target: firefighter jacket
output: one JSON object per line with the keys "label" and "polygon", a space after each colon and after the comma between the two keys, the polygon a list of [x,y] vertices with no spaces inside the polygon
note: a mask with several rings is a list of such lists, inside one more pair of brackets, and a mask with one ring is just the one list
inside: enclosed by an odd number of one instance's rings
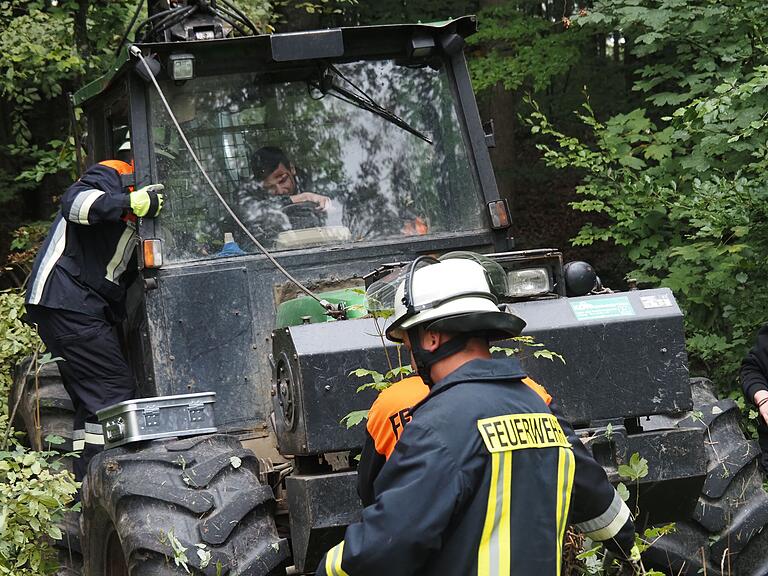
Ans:
{"label": "firefighter jacket", "polygon": [[740,376],[742,386],[745,396],[750,403],[754,403],[754,394],[759,390],[768,390],[768,323],[759,330],[754,347],[749,352],[743,360],[741,365]]}
{"label": "firefighter jacket", "polygon": [[122,318],[126,286],[124,274],[135,251],[135,223],[126,218],[130,204],[129,195],[123,191],[119,173],[113,168],[97,163],[88,169],[64,194],[61,201],[61,208],[35,261],[26,296],[27,304],[74,311],[114,320]]}
{"label": "firefighter jacket", "polygon": [[411,419],[411,411],[429,394],[429,389],[417,375],[398,381],[380,393],[369,410],[364,443],[358,467],[358,492],[363,506],[370,506],[374,500],[374,490],[373,485],[384,464],[390,457],[405,426]]}
{"label": "firefighter jacket", "polygon": [[590,456],[569,425],[533,389],[522,382],[526,375],[516,359],[476,359],[465,364],[433,386],[427,399],[413,411],[411,420],[374,484],[376,502],[363,510],[361,522],[348,526],[344,540],[328,552],[315,574],[332,576],[450,576],[487,575],[554,576],[560,573],[564,532],[569,520],[595,540],[615,540],[610,546],[620,545],[627,555],[633,543],[634,528],[627,508],[607,479],[603,470]]}
{"label": "firefighter jacket", "polygon": [[[374,500],[374,482],[384,464],[390,457],[405,426],[411,419],[412,410],[428,396],[429,389],[419,376],[411,376],[395,383],[380,393],[369,410],[364,443],[357,471],[358,491],[363,506],[370,506]],[[525,377],[522,381],[537,392],[549,406],[552,399],[545,389],[530,378]]]}
{"label": "firefighter jacket", "polygon": [[[742,361],[740,373],[740,379],[745,396],[748,402],[754,404],[754,394],[760,390],[768,390],[768,324],[766,324],[758,332],[755,344]],[[758,442],[761,450],[760,463],[763,469],[768,471],[768,427],[762,417],[757,417],[757,424]]]}

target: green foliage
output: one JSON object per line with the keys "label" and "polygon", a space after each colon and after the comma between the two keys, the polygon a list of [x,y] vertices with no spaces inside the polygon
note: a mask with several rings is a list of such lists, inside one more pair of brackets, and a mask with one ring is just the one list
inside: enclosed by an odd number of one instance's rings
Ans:
{"label": "green foliage", "polygon": [[119,2],[98,3],[61,0],[56,3],[31,0],[0,1],[0,108],[9,118],[10,133],[0,133],[0,152],[9,158],[6,170],[0,170],[0,180],[11,184],[0,187],[0,203],[10,200],[16,195],[38,185],[48,175],[62,174],[74,179],[77,171],[75,143],[65,95],[102,72],[114,59],[113,53],[134,8],[133,3]]}
{"label": "green foliage", "polygon": [[[674,531],[676,527],[673,523],[661,526],[653,526],[644,530],[642,534],[635,533],[635,544],[630,554],[631,573],[640,576],[664,576],[663,573],[652,570],[646,570],[642,563],[641,554],[654,545],[659,538]],[[593,542],[587,538],[583,551],[576,557],[583,563],[584,573],[597,576],[604,576],[608,574],[624,574],[619,563],[608,555],[602,544]],[[620,465],[618,471],[620,476],[637,483],[648,474],[648,462],[637,453],[633,453],[628,463]],[[616,488],[618,493],[625,502],[629,499],[630,493],[624,483],[619,483]]]}
{"label": "green foliage", "polygon": [[[23,296],[15,291],[0,292],[0,438],[4,439],[0,452],[0,574],[19,576],[40,576],[53,573],[56,567],[55,556],[47,538],[61,539],[62,535],[57,525],[73,498],[78,486],[68,471],[61,470],[60,455],[55,452],[38,452],[28,451],[17,443],[10,429],[8,399],[14,367],[21,358],[40,349],[41,345],[37,333],[20,319],[23,312]],[[47,437],[48,444],[60,443],[61,438]],[[11,449],[5,450],[6,442],[11,441]]]}
{"label": "green foliage", "polygon": [[508,2],[482,10],[478,15],[480,24],[478,33],[468,38],[468,45],[478,48],[469,62],[475,90],[483,91],[500,83],[507,90],[512,91],[524,87],[539,91],[548,87],[553,78],[565,74],[580,60],[580,51],[574,48],[586,35],[579,30],[567,35],[562,33],[566,28],[567,20],[553,20],[543,15],[533,13],[539,10],[542,4],[523,0],[516,2]]}
{"label": "green foliage", "polygon": [[0,574],[19,576],[37,576],[53,573],[56,568],[55,555],[47,541],[41,539],[41,534],[57,541],[63,537],[57,526],[77,490],[78,485],[69,472],[57,468],[57,452],[30,452],[17,445],[13,451],[0,451]]}
{"label": "green foliage", "polygon": [[359,410],[357,411],[353,411],[348,414],[342,418],[341,423],[345,424],[347,429],[351,428],[359,424],[368,417],[369,410]]}
{"label": "green foliage", "polygon": [[5,272],[13,278],[15,285],[22,286],[31,272],[35,257],[50,228],[50,222],[32,222],[13,231],[10,250],[5,263]]}
{"label": "green foliage", "polygon": [[[368,389],[373,389],[379,392],[388,388],[397,381],[409,376],[413,371],[411,367],[407,365],[394,367],[385,373],[381,373],[374,370],[359,368],[349,373],[359,378],[369,378],[372,380],[357,387],[356,393]],[[341,423],[345,424],[348,429],[360,423],[368,417],[369,410],[359,410],[351,412],[342,418]]]}
{"label": "green foliage", "polygon": [[172,559],[176,567],[181,567],[187,574],[191,573],[188,566],[189,559],[186,553],[187,549],[178,539],[174,534],[173,528],[167,531],[161,530],[159,534],[159,540],[161,544],[169,545],[173,553],[173,557]]}
{"label": "green foliage", "polygon": [[62,93],[62,80],[81,74],[84,70],[85,64],[74,46],[72,22],[64,10],[44,10],[42,2],[16,2],[0,2],[0,20],[2,24],[0,36],[0,52],[3,56],[0,66],[0,95],[15,104],[12,114],[17,147],[29,146],[32,136],[26,115],[44,100],[51,100]]}
{"label": "green foliage", "polygon": [[[66,92],[73,92],[102,73],[114,62],[116,49],[137,6],[137,0],[129,2],[82,2],[75,0],[46,1],[42,0],[8,0],[0,2],[0,112],[8,116],[9,133],[0,132],[0,153],[10,159],[0,170],[0,204],[37,186],[47,176],[61,174],[71,180],[77,177],[76,146],[66,98]],[[272,5],[266,0],[239,0],[238,4],[262,32],[272,31],[270,23],[275,17]],[[329,0],[320,0],[317,6],[325,6]],[[305,3],[309,11],[316,3]]]}
{"label": "green foliage", "polygon": [[270,33],[274,31],[272,24],[275,17],[273,4],[266,0],[240,0],[235,3],[241,11],[245,14],[261,33]]}
{"label": "green foliage", "polygon": [[400,380],[414,372],[408,364],[407,366],[399,366],[391,369],[383,374],[373,370],[359,368],[349,373],[359,378],[370,377],[372,381],[359,386],[356,391],[360,392],[366,389],[372,388],[379,392],[391,386],[396,380]]}
{"label": "green foliage", "polygon": [[41,347],[41,343],[36,331],[21,320],[24,309],[23,295],[17,291],[2,291],[0,295],[0,438],[6,437],[9,428],[7,400],[12,382],[14,367],[21,359]]}
{"label": "green foliage", "polygon": [[299,0],[301,1],[276,0],[274,5],[278,8],[291,6],[295,9],[302,10],[309,14],[318,14],[322,15],[337,14],[342,14],[345,8],[348,8],[357,4],[357,0],[321,0],[311,1]]}
{"label": "green foliage", "polygon": [[726,390],[736,388],[738,366],[758,326],[768,319],[768,213],[768,149],[766,145],[768,98],[768,52],[760,32],[768,7],[760,2],[745,1],[737,3],[672,1],[611,0],[597,3],[591,12],[576,22],[586,29],[621,29],[632,40],[633,54],[639,64],[634,90],[644,95],[647,106],[602,120],[587,102],[578,116],[590,137],[580,140],[558,131],[532,102],[531,130],[546,137],[540,148],[551,167],[580,169],[584,178],[577,191],[582,197],[573,207],[599,216],[606,225],[587,224],[573,240],[578,246],[608,239],[624,249],[635,268],[631,274],[643,283],[671,287],[685,312],[688,349],[694,371],[707,374]]}
{"label": "green foliage", "polygon": [[636,482],[648,475],[649,470],[648,467],[648,462],[637,453],[633,453],[628,463],[620,465],[618,469],[618,473],[621,477],[629,479],[631,481]]}
{"label": "green foliage", "polygon": [[544,348],[544,343],[536,342],[533,336],[518,336],[508,340],[514,343],[514,347],[506,347],[494,346],[490,348],[490,353],[495,353],[499,352],[503,353],[508,357],[515,355],[523,357],[533,348],[532,355],[534,359],[543,358],[552,361],[556,359],[566,365],[566,359],[558,353]]}
{"label": "green foliage", "polygon": [[13,233],[13,238],[10,247],[12,251],[19,252],[26,252],[32,250],[36,252],[47,233],[50,226],[50,222],[45,221],[43,222],[32,222],[16,229]]}

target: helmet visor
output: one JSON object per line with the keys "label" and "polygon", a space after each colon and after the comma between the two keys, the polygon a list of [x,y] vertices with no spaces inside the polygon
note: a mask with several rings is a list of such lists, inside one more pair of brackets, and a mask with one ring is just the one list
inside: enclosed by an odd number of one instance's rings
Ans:
{"label": "helmet visor", "polygon": [[374,282],[366,289],[365,300],[365,305],[369,313],[375,317],[380,318],[388,318],[394,313],[395,307],[395,296],[398,286],[402,283],[404,276],[400,271],[396,271]]}

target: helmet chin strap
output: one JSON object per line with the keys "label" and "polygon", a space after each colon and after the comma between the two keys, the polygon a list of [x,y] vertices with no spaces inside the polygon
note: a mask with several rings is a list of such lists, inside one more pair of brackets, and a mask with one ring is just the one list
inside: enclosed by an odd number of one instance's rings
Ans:
{"label": "helmet chin strap", "polygon": [[416,364],[417,372],[427,386],[431,388],[435,384],[431,377],[431,369],[433,365],[441,360],[454,354],[464,349],[467,343],[470,338],[470,334],[459,333],[433,351],[429,351],[424,349],[421,344],[421,334],[420,325],[407,330],[412,353]]}

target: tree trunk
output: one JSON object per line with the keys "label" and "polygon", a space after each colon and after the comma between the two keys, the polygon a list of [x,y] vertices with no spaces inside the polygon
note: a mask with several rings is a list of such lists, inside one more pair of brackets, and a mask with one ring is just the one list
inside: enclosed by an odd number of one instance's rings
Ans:
{"label": "tree trunk", "polygon": [[79,0],[78,7],[75,17],[74,25],[75,41],[77,49],[82,58],[87,61],[90,56],[90,46],[87,33],[87,17],[90,4],[90,0]]}

